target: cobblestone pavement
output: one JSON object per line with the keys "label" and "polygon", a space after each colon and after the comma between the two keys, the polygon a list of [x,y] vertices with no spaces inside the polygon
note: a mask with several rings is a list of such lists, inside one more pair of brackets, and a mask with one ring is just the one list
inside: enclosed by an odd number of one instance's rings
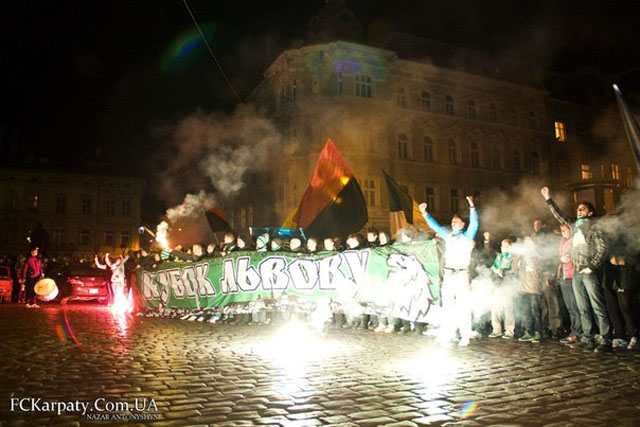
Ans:
{"label": "cobblestone pavement", "polygon": [[[145,317],[114,318],[106,308],[92,305],[52,306],[36,309],[2,305],[0,311],[2,365],[0,369],[0,419],[3,425],[29,425],[84,424],[96,419],[156,425],[212,424],[217,425],[317,425],[324,424],[379,425],[383,424],[406,425],[444,424],[477,425],[513,424],[520,425],[637,425],[640,421],[640,352],[622,350],[605,355],[570,348],[551,342],[536,344],[494,339],[475,340],[469,348],[437,348],[431,337],[375,334],[367,331],[333,330],[324,338],[312,332],[298,334],[296,330],[275,326],[224,325]],[[44,411],[43,401],[84,402],[94,408],[85,415],[70,410],[59,414]],[[31,401],[11,399],[41,398],[34,406],[42,411],[31,411]]]}

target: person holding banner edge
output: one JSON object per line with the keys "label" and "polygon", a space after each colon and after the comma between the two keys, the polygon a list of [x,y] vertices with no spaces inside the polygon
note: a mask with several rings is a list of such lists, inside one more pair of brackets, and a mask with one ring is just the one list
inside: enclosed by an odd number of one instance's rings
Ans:
{"label": "person holding banner edge", "polygon": [[472,196],[466,196],[469,207],[469,227],[465,230],[465,222],[459,215],[454,214],[451,220],[451,229],[441,226],[427,211],[427,203],[420,203],[419,208],[427,223],[445,242],[444,267],[444,276],[441,290],[442,306],[444,315],[441,322],[440,331],[437,341],[441,344],[446,344],[454,338],[457,329],[460,334],[459,346],[468,346],[472,330],[470,298],[470,285],[469,268],[474,241],[479,226],[478,215]]}

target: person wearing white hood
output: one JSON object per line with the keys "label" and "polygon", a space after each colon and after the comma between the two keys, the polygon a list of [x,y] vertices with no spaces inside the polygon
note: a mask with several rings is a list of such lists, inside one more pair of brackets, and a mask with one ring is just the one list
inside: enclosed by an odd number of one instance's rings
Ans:
{"label": "person wearing white hood", "polygon": [[460,336],[459,346],[468,346],[472,331],[470,296],[470,288],[469,267],[474,241],[478,228],[478,214],[474,204],[473,196],[467,196],[466,199],[469,205],[469,227],[465,230],[465,221],[455,213],[451,220],[451,229],[441,226],[427,211],[427,203],[420,203],[419,208],[427,223],[445,242],[444,265],[444,276],[441,291],[443,314],[438,342],[445,345],[454,338],[456,330],[459,330]]}

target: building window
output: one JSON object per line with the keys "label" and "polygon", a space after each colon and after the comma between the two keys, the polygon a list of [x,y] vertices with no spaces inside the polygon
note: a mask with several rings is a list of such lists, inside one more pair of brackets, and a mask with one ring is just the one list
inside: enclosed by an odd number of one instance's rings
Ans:
{"label": "building window", "polygon": [[56,197],[56,213],[60,213],[62,214],[66,212],[66,197],[64,196],[60,196]]}
{"label": "building window", "polygon": [[469,100],[468,103],[468,117],[472,119],[475,119],[476,117],[476,108],[475,101],[471,100]]}
{"label": "building window", "polygon": [[450,95],[446,95],[445,100],[445,113],[448,115],[454,115],[454,110],[453,97]]}
{"label": "building window", "polygon": [[532,154],[531,161],[531,171],[533,175],[538,175],[540,172],[539,156],[537,152],[533,152]]}
{"label": "building window", "polygon": [[558,142],[565,142],[566,140],[566,130],[565,123],[561,121],[555,121],[555,137]]}
{"label": "building window", "polygon": [[457,149],[455,141],[451,140],[449,140],[447,147],[448,157],[449,163],[453,165],[457,165]]}
{"label": "building window", "polygon": [[588,180],[592,178],[592,174],[590,166],[587,164],[582,164],[581,167],[581,176],[582,180]]}
{"label": "building window", "polygon": [[494,146],[491,147],[491,166],[493,170],[499,170],[501,167],[500,155],[499,152],[498,147],[494,145]]}
{"label": "building window", "polygon": [[115,244],[115,236],[114,231],[110,230],[104,232],[104,245],[107,246],[113,247]]}
{"label": "building window", "polygon": [[459,208],[459,199],[458,190],[456,189],[451,189],[450,192],[450,208],[452,213],[454,213],[458,212]]}
{"label": "building window", "polygon": [[435,189],[432,187],[426,187],[425,192],[425,203],[426,201],[428,207],[428,211],[433,212],[437,211],[435,195]]}
{"label": "building window", "polygon": [[432,139],[428,136],[425,136],[423,141],[424,161],[427,162],[432,162],[434,161],[433,150],[433,143]]}
{"label": "building window", "polygon": [[11,210],[15,210],[17,206],[17,193],[13,192],[12,192],[7,195],[6,203],[7,209]]}
{"label": "building window", "polygon": [[121,243],[120,247],[122,248],[126,248],[130,246],[131,237],[129,231],[126,230],[121,232]]}
{"label": "building window", "polygon": [[620,180],[620,174],[619,165],[617,164],[611,164],[611,168],[612,178],[613,180],[618,181]]}
{"label": "building window", "polygon": [[404,135],[403,133],[398,135],[398,140],[397,138],[398,146],[398,155],[400,159],[409,159],[409,143],[408,138],[405,133]]}
{"label": "building window", "polygon": [[427,91],[422,91],[421,96],[421,107],[423,111],[429,111],[431,106],[431,97],[429,92]]}
{"label": "building window", "polygon": [[633,186],[633,177],[632,170],[629,166],[627,169],[626,176],[626,185],[629,189],[630,188]]}
{"label": "building window", "polygon": [[355,80],[355,87],[357,96],[370,98],[372,95],[372,81],[370,77],[365,75],[356,75]]}
{"label": "building window", "polygon": [[522,172],[522,156],[520,151],[517,148],[513,150],[513,171],[516,172]]}
{"label": "building window", "polygon": [[29,205],[28,210],[34,212],[38,211],[40,199],[39,201],[39,195],[38,195],[33,194],[29,196]]}
{"label": "building window", "polygon": [[533,112],[529,112],[529,119],[530,127],[533,129],[537,129],[538,125],[538,122],[536,114]]}
{"label": "building window", "polygon": [[115,215],[115,201],[111,199],[105,201],[105,211],[106,215]]}
{"label": "building window", "polygon": [[90,245],[90,230],[86,229],[81,229],[79,235],[80,245],[85,247]]}
{"label": "building window", "polygon": [[497,121],[497,112],[495,104],[489,104],[489,117],[488,117],[490,121],[495,122]]}
{"label": "building window", "polygon": [[92,201],[91,197],[87,196],[84,196],[82,200],[82,214],[91,214],[92,212]]}
{"label": "building window", "polygon": [[295,101],[297,98],[297,79],[293,79],[292,84],[292,91],[291,96],[293,101]]}
{"label": "building window", "polygon": [[64,243],[64,228],[60,227],[55,227],[53,230],[53,241],[54,247],[58,249],[62,247]]}
{"label": "building window", "polygon": [[343,75],[342,72],[339,72],[338,75],[338,94],[341,95],[344,93],[343,79]]}
{"label": "building window", "polygon": [[373,180],[364,180],[364,194],[367,205],[372,207],[376,205],[375,201],[376,197],[376,190],[375,181]]}
{"label": "building window", "polygon": [[400,87],[396,88],[396,106],[400,108],[406,108],[406,95],[405,90],[403,87]]}
{"label": "building window", "polygon": [[512,107],[510,107],[509,110],[509,123],[513,126],[517,126],[518,123],[516,110]]}
{"label": "building window", "polygon": [[474,142],[472,142],[471,145],[470,149],[471,159],[471,166],[475,168],[481,167],[480,166],[480,154],[478,145]]}
{"label": "building window", "polygon": [[122,216],[129,217],[127,216],[131,216],[131,201],[129,200],[126,200],[122,201]]}

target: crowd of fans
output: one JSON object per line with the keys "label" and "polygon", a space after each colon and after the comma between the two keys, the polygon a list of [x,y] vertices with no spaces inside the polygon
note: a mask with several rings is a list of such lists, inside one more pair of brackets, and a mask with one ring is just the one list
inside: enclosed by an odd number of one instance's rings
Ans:
{"label": "crowd of fans", "polygon": [[[468,228],[465,220],[457,215],[452,218],[451,228],[440,226],[428,213],[426,203],[419,206],[433,233],[401,230],[392,241],[389,236],[372,228],[364,235],[358,233],[350,235],[343,244],[339,238],[327,238],[320,242],[312,237],[305,241],[296,237],[285,240],[265,234],[254,237],[227,233],[219,244],[194,245],[188,250],[179,247],[148,252],[144,250],[132,252],[126,257],[119,257],[113,264],[124,268],[127,283],[136,269],[154,270],[165,262],[190,262],[215,257],[222,257],[237,251],[310,253],[358,249],[410,242],[416,239],[435,239],[442,256],[440,274],[443,318],[436,334],[440,343],[447,344],[456,338],[461,346],[469,345],[469,340],[482,336],[538,343],[544,339],[558,340],[572,347],[594,348],[597,352],[606,352],[616,348],[638,349],[638,321],[640,265],[638,254],[630,253],[624,241],[601,230],[594,220],[595,209],[590,202],[579,202],[574,220],[565,215],[551,198],[549,189],[544,186],[541,192],[559,226],[555,231],[542,219],[533,220],[531,231],[519,236],[510,236],[497,240],[490,231],[484,231],[481,240],[475,239],[478,228],[478,215],[471,197],[467,198],[470,208]],[[390,333],[431,333],[429,325],[398,319],[361,307],[334,307],[330,324],[335,327],[352,327]],[[22,301],[34,306],[33,292],[29,293],[28,281],[75,264],[103,267],[100,257],[75,259],[43,257],[40,271],[33,271],[25,255],[12,260],[5,256],[0,259],[0,264],[11,265],[18,290],[26,284],[27,292],[13,292]],[[292,307],[289,300],[276,302],[260,299],[241,309],[225,308],[215,312],[211,320],[238,323],[268,323],[276,315],[273,307]],[[310,312],[300,312],[300,316],[310,318]],[[124,286],[121,272],[117,286]]]}

